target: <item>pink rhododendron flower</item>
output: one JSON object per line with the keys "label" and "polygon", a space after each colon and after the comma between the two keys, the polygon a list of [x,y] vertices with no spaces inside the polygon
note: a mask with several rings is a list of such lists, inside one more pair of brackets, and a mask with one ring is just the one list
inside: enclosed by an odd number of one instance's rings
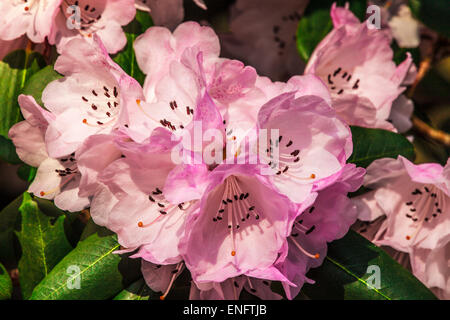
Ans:
{"label": "pink rhododendron flower", "polygon": [[392,61],[393,53],[390,47],[391,38],[386,30],[369,29],[366,22],[360,23],[356,17],[346,8],[341,8],[333,5],[331,12],[334,28],[321,42],[314,51],[305,70],[305,74],[314,74],[320,77],[329,87],[333,101],[333,106],[338,114],[349,124],[361,126],[394,130],[394,128],[387,120],[390,114],[393,101],[405,90],[403,83],[407,78],[411,78],[410,70],[412,65],[412,59],[409,54],[405,60],[398,66]]}
{"label": "pink rhododendron flower", "polygon": [[304,65],[298,54],[296,46],[296,34],[298,22],[309,2],[308,0],[284,0],[280,1],[270,0],[239,0],[232,6],[230,26],[231,33],[222,35],[221,38],[226,56],[231,56],[242,60],[255,67],[259,74],[268,76],[274,80],[285,80],[292,75],[302,73]]}
{"label": "pink rhododendron flower", "polygon": [[34,0],[30,1],[2,1],[0,4],[0,11],[2,14],[0,17],[0,38],[3,40],[12,40],[20,37],[25,34],[32,41],[38,43],[43,42],[49,35],[53,27],[54,19],[60,8],[61,0],[49,0],[45,1],[41,0]]}
{"label": "pink rhododendron flower", "polygon": [[[374,190],[362,196],[358,197],[359,219],[365,221],[372,221],[382,216],[386,217],[373,235],[373,240],[375,244],[387,246],[409,254],[413,273],[426,284],[430,287],[437,287],[448,293],[448,265],[448,251],[450,236],[449,216],[450,210],[449,204],[450,190],[450,160],[445,167],[435,163],[415,165],[399,155],[398,159],[383,159],[375,160],[367,169],[367,174],[364,181],[365,186]],[[433,276],[424,273],[430,268],[439,273]]]}
{"label": "pink rhododendron flower", "polygon": [[196,209],[195,201],[189,202],[170,203],[165,197],[164,186],[168,174],[175,166],[171,158],[171,150],[175,143],[171,141],[169,131],[161,128],[155,131],[148,141],[141,144],[124,141],[117,141],[118,147],[124,156],[108,165],[98,176],[99,181],[105,185],[116,199],[112,208],[108,202],[101,202],[95,205],[104,207],[95,210],[101,213],[99,221],[94,214],[93,220],[107,227],[118,234],[118,242],[128,250],[140,249],[132,257],[139,257],[156,264],[173,264],[181,261],[178,245],[180,239],[184,233],[185,219]]}
{"label": "pink rhododendron flower", "polygon": [[[221,282],[229,278],[244,275],[273,280],[286,280],[273,266],[278,257],[287,236],[290,223],[296,215],[296,206],[285,197],[275,191],[266,177],[260,175],[257,165],[227,165],[223,164],[214,169],[206,178],[208,183],[200,201],[200,209],[196,214],[188,216],[186,223],[187,231],[181,240],[180,247],[181,254],[195,282]],[[181,190],[177,190],[177,194],[184,194],[185,199],[194,199],[198,196],[188,188],[181,186]],[[170,196],[171,191],[166,189]]]}
{"label": "pink rhododendron flower", "polygon": [[58,158],[51,158],[47,153],[44,139],[45,133],[50,123],[55,122],[55,116],[39,106],[31,96],[20,95],[19,102],[25,121],[20,122],[12,127],[9,132],[9,135],[16,147],[17,152],[19,156],[25,163],[38,168],[36,176],[28,191],[37,196],[48,199],[54,199],[55,205],[64,210],[75,211],[80,211],[89,205],[89,199],[78,195],[79,191],[80,174],[77,169],[77,164],[75,153],[64,155]]}
{"label": "pink rhododendron flower", "polygon": [[132,126],[137,122],[139,110],[136,104],[136,100],[143,99],[142,89],[137,81],[128,76],[117,64],[113,62],[102,45],[98,37],[95,37],[95,45],[78,39],[71,41],[65,48],[62,54],[56,61],[55,70],[64,75],[63,79],[53,81],[46,87],[42,95],[42,100],[46,108],[55,116],[55,120],[48,127],[45,138],[49,155],[53,157],[58,157],[72,153],[82,144],[85,139],[94,134],[109,134],[113,129],[127,125]]}
{"label": "pink rhododendron flower", "polygon": [[[57,15],[56,14],[54,25],[48,38],[50,44],[56,44],[60,53],[69,41],[76,38],[91,42],[94,33],[100,38],[108,52],[113,54],[123,49],[127,41],[124,33],[122,27],[132,21],[136,13],[133,0],[105,0],[101,1],[83,0],[71,0],[69,1],[63,1]],[[77,11],[69,7],[77,5],[80,12],[80,24],[76,26]],[[69,22],[73,22],[74,27],[68,27]]]}
{"label": "pink rhododendron flower", "polygon": [[[266,163],[275,170],[275,174],[270,176],[271,181],[281,192],[289,197],[294,202],[300,203],[306,200],[310,193],[325,187],[333,182],[336,178],[335,174],[339,172],[350,154],[346,148],[350,136],[349,128],[338,119],[335,112],[325,100],[318,96],[306,95],[295,99],[295,92],[283,94],[273,99],[261,107],[258,116],[258,129],[279,129],[279,141],[268,139]],[[273,143],[279,148],[279,159],[273,158],[272,151]]]}
{"label": "pink rhododendron flower", "polygon": [[[187,65],[180,62],[187,49],[196,53],[202,52],[203,60],[217,59],[220,49],[219,41],[214,31],[209,27],[204,27],[195,22],[185,22],[177,27],[172,34],[167,28],[159,27],[151,27],[143,34],[136,39],[134,45],[137,61],[143,72],[147,75],[144,87],[145,96],[147,102],[153,102],[158,101],[157,97],[158,91],[166,92],[171,89],[166,86],[158,85],[161,82],[168,82],[173,85],[185,85],[184,90],[171,90],[181,95],[185,90],[185,95],[191,95],[187,89],[194,80],[185,78],[192,76]],[[197,64],[197,53],[188,57],[196,60],[191,65]]]}
{"label": "pink rhododendron flower", "polygon": [[141,270],[145,281],[148,286],[152,290],[156,292],[162,292],[163,294],[159,299],[164,300],[167,295],[172,287],[176,279],[182,272],[185,268],[183,263],[164,265],[154,264],[141,259]]}
{"label": "pink rhododendron flower", "polygon": [[135,16],[134,0],[106,0],[102,1],[82,0],[75,1],[47,0],[34,0],[30,1],[2,1],[0,8],[2,15],[0,19],[0,40],[12,40],[26,34],[31,41],[38,43],[44,42],[46,37],[51,45],[56,44],[59,52],[72,38],[79,38],[91,42],[93,34],[97,34],[102,40],[109,53],[115,53],[121,50],[126,44],[126,38],[121,26],[128,24]]}
{"label": "pink rhododendron flower", "polygon": [[355,191],[361,186],[365,170],[352,164],[348,164],[341,171],[338,178],[335,183],[319,192],[316,201],[301,213],[297,218],[292,229],[292,232],[288,238],[288,253],[286,259],[276,265],[296,287],[283,283],[288,298],[292,299],[298,294],[305,281],[310,282],[312,281],[305,276],[310,268],[320,266],[325,258],[327,250],[327,243],[343,237],[356,219],[358,213],[356,205],[347,197],[347,193]]}

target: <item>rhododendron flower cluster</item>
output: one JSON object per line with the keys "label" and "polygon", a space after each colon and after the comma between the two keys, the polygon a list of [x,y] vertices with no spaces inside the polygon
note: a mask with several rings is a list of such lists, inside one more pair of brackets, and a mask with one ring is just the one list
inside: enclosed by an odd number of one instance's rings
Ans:
{"label": "rhododendron flower cluster", "polygon": [[[335,281],[340,289],[347,290],[338,273],[350,274],[360,287],[349,290],[367,290],[386,299],[398,298],[397,287],[410,285],[420,298],[450,299],[450,158],[446,164],[413,162],[415,150],[411,142],[418,132],[445,145],[450,144],[450,137],[414,114],[414,95],[437,53],[419,61],[403,48],[415,48],[422,43],[418,37],[419,23],[403,1],[383,3],[381,25],[374,27],[369,16],[357,15],[352,4],[338,6],[336,2],[323,8],[306,0],[239,0],[228,4],[230,23],[226,32],[204,19],[183,22],[185,11],[182,0],[47,0],[9,1],[0,2],[0,72],[12,88],[0,96],[5,105],[5,120],[0,116],[0,157],[8,150],[10,158],[22,165],[18,174],[29,182],[19,210],[21,219],[4,228],[12,234],[4,236],[0,227],[0,242],[14,239],[13,230],[19,223],[23,228],[17,234],[23,259],[17,264],[24,298],[72,297],[63,285],[53,290],[53,283],[68,283],[87,270],[61,281],[66,262],[78,268],[92,268],[82,280],[108,279],[106,272],[100,278],[89,274],[103,271],[100,259],[129,259],[139,263],[141,284],[160,294],[161,301],[170,296],[180,281],[186,281],[190,299],[239,299],[244,292],[264,300],[297,299],[317,281],[322,291],[324,282]],[[32,233],[31,208],[39,223],[38,237],[45,271],[30,277],[24,265],[34,258],[24,233]],[[382,285],[373,286],[361,270],[375,263],[393,267],[393,271],[383,273]],[[64,228],[78,218],[85,231],[67,239]],[[94,243],[114,243],[100,257],[86,253]],[[206,13],[213,7],[207,0],[188,1],[195,11]],[[75,243],[74,253],[64,262],[64,250]],[[65,242],[61,250],[49,250],[58,239]],[[100,228],[113,234],[98,240]],[[53,208],[52,219],[42,209],[45,205]],[[342,249],[342,244],[354,237],[355,243]],[[109,298],[118,292],[105,291],[101,298]],[[196,16],[186,6],[186,19]],[[85,262],[70,261],[81,256],[87,256]],[[346,259],[350,249],[358,253]],[[0,253],[0,277],[4,272]],[[9,86],[0,78],[0,88]],[[96,288],[95,280],[85,287]],[[41,67],[40,56],[48,67]]]}
{"label": "rhododendron flower cluster", "polygon": [[[361,186],[364,169],[345,164],[352,151],[350,128],[336,115],[326,86],[315,76],[296,76],[286,83],[273,83],[240,62],[219,57],[219,41],[213,30],[188,21],[172,32],[162,27],[151,27],[134,43],[138,62],[147,76],[144,89],[111,60],[99,37],[95,35],[93,44],[76,38],[68,42],[54,68],[65,77],[49,84],[42,94],[43,107],[30,96],[21,95],[18,100],[26,120],[10,129],[10,135],[22,160],[39,169],[29,191],[36,196],[54,200],[61,209],[75,211],[90,207],[93,220],[116,233],[123,252],[134,252],[132,257],[144,260],[142,270],[150,288],[161,288],[161,277],[176,277],[184,266],[190,271],[193,281],[193,294],[237,298],[239,290],[246,286],[257,295],[270,295],[261,284],[265,281],[282,281],[289,299],[295,297],[306,280],[308,268],[320,265],[326,252],[327,243],[343,236],[356,218],[356,208],[346,194]],[[204,136],[199,149],[183,143],[199,128],[204,131],[213,130],[223,137],[214,141],[214,153],[219,153],[229,145],[235,147],[210,163],[203,152],[207,149]],[[232,296],[219,289],[231,280],[236,288]],[[257,154],[245,153],[246,142],[256,141]],[[183,161],[176,163],[173,158],[174,150],[183,151]],[[337,206],[330,206],[330,199],[336,199]],[[153,267],[163,265],[176,271]],[[169,288],[174,280],[166,279]],[[270,133],[269,139],[261,133]]]}

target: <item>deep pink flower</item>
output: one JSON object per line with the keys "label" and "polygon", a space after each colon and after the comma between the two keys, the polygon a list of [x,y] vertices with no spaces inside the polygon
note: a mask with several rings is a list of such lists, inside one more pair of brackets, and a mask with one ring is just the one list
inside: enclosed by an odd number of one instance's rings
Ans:
{"label": "deep pink flower", "polygon": [[186,177],[176,174],[169,177],[164,191],[172,202],[196,199],[201,193],[200,208],[195,214],[188,216],[186,223],[186,233],[180,243],[180,250],[187,267],[196,282],[221,282],[229,278],[244,275],[272,280],[287,280],[273,266],[289,232],[288,228],[297,213],[296,206],[285,197],[275,191],[266,177],[260,175],[257,165],[220,165],[208,174],[203,175],[206,180],[206,188],[202,193],[195,189],[176,182]]}

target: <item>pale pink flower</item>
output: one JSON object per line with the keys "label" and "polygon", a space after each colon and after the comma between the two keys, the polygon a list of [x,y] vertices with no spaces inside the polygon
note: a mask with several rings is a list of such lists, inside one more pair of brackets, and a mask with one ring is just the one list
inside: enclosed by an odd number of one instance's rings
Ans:
{"label": "pale pink flower", "polygon": [[175,203],[167,200],[164,190],[165,182],[169,173],[175,166],[171,158],[171,151],[176,142],[171,142],[171,132],[165,129],[160,128],[152,132],[152,136],[142,144],[122,139],[116,140],[116,145],[124,156],[124,157],[114,161],[98,174],[98,180],[107,187],[108,191],[101,190],[100,199],[95,196],[92,202],[97,214],[92,214],[94,221],[117,233],[119,242],[128,252],[140,248],[132,257],[138,257],[156,264],[173,264],[181,261],[178,244],[185,231],[185,220],[196,208],[195,201],[179,202]]}
{"label": "pale pink flower", "polygon": [[[95,33],[100,37],[109,53],[116,53],[124,47],[127,41],[122,27],[132,21],[136,12],[133,0],[104,0],[100,1],[84,0],[33,0],[29,1],[2,1],[0,8],[2,15],[0,19],[0,39],[9,40],[18,38],[25,33],[31,41],[38,43],[44,42],[47,37],[50,44],[57,46],[59,53],[63,48],[71,39],[76,38],[91,42]],[[71,8],[76,6],[78,9]]]}
{"label": "pale pink flower", "polygon": [[[265,129],[269,132],[274,129],[279,130],[279,137],[277,141],[267,138],[267,152],[265,162],[274,170],[274,174],[269,176],[270,180],[277,188],[281,192],[297,203],[302,203],[311,193],[319,190],[334,182],[337,178],[336,174],[342,169],[351,153],[350,134],[348,126],[338,119],[335,112],[324,98],[317,95],[302,95],[296,99],[296,91],[282,94],[262,106],[258,115],[258,129]],[[272,150],[276,146],[279,151],[279,160],[274,157]],[[313,87],[308,90],[322,92],[321,86]]]}
{"label": "pale pink flower", "polygon": [[2,13],[0,17],[0,39],[5,40],[12,40],[20,37],[25,34],[32,41],[38,43],[43,42],[50,33],[53,27],[54,19],[60,8],[61,0],[51,0],[11,1],[1,1],[0,6],[0,12]]}
{"label": "pale pink flower", "polygon": [[[450,245],[450,201],[450,159],[445,167],[438,164],[432,163],[415,165],[399,155],[398,159],[383,159],[375,160],[367,169],[368,174],[365,178],[364,185],[375,190],[358,197],[359,219],[365,221],[372,221],[383,216],[387,216],[372,234],[370,239],[377,245],[389,246],[396,250],[409,254],[413,273],[429,287],[439,288],[448,294],[448,258],[448,249]],[[429,270],[434,270],[431,274]]]}
{"label": "pale pink flower", "polygon": [[[170,84],[176,88],[184,83],[184,90],[172,90],[175,94],[193,95],[189,92],[194,85],[194,96],[199,89],[195,89],[195,79],[188,79],[193,77],[189,67],[190,66],[197,64],[197,53],[202,52],[202,56],[204,61],[211,59],[217,59],[220,51],[220,46],[218,38],[213,29],[209,27],[200,26],[198,23],[190,21],[179,25],[172,34],[169,29],[162,27],[150,27],[145,33],[141,35],[135,40],[134,45],[137,61],[142,71],[147,75],[144,86],[145,97],[147,102],[154,102],[162,100],[157,98],[158,90],[168,92],[170,87],[159,85],[160,82],[165,82]],[[189,50],[195,52],[185,58],[191,60],[188,66],[182,63],[182,57]]]}
{"label": "pale pink flower", "polygon": [[[69,41],[75,38],[82,39],[91,43],[95,33],[101,40],[109,54],[114,54],[121,50],[125,46],[127,39],[121,27],[132,21],[136,13],[133,0],[104,0],[100,1],[84,0],[72,0],[68,1],[63,1],[54,20],[54,24],[48,38],[50,44],[55,44],[61,53]],[[76,11],[68,7],[76,5],[80,11],[80,25],[78,26],[72,19],[76,19]],[[68,23],[72,21],[75,27],[68,27]]]}
{"label": "pale pink flower", "polygon": [[55,70],[64,75],[64,78],[51,82],[43,91],[42,100],[46,108],[56,117],[48,127],[45,139],[49,155],[56,158],[72,153],[82,144],[85,139],[94,134],[108,134],[114,129],[128,125],[132,128],[139,120],[139,110],[136,103],[137,100],[143,99],[142,89],[136,80],[130,77],[115,63],[111,59],[102,45],[98,37],[94,36],[95,40],[93,44],[77,39],[70,42],[56,61]]}
{"label": "pale pink flower", "polygon": [[410,55],[398,66],[392,61],[393,52],[390,46],[391,38],[388,32],[384,30],[370,29],[366,22],[360,23],[356,17],[346,8],[337,7],[334,3],[331,12],[334,28],[321,42],[314,51],[305,70],[305,74],[314,74],[320,77],[329,87],[333,101],[333,105],[340,117],[350,124],[360,126],[396,130],[387,120],[390,114],[393,101],[405,90],[404,81],[412,77],[410,73],[415,71],[411,69],[412,59]]}
{"label": "pale pink flower", "polygon": [[56,206],[64,210],[73,211],[79,211],[85,208],[89,205],[89,201],[87,197],[79,196],[79,183],[81,177],[77,169],[77,164],[75,153],[64,155],[58,158],[51,158],[47,153],[44,139],[45,133],[49,124],[55,121],[55,116],[39,106],[31,96],[19,95],[19,104],[25,121],[20,122],[12,127],[9,132],[9,135],[16,147],[17,152],[19,156],[23,161],[31,166],[38,168],[36,176],[28,191],[36,196],[48,199],[53,199]]}

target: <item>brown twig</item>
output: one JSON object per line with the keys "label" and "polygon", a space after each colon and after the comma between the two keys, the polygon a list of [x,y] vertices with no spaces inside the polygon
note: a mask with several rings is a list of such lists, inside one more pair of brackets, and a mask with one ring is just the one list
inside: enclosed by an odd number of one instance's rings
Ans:
{"label": "brown twig", "polygon": [[[416,116],[413,115],[411,119],[413,124],[413,128],[425,136],[442,144],[446,146],[446,147],[450,147],[450,135],[440,130],[433,128],[423,121]],[[412,98],[415,92],[418,85],[432,66],[433,59],[433,55],[431,52],[425,59],[421,61],[415,80],[407,94],[408,98]]]}
{"label": "brown twig", "polygon": [[423,121],[417,117],[416,116],[412,116],[412,121],[414,129],[415,129],[427,137],[445,145],[445,146],[450,148],[450,134],[444,132],[440,130],[435,129],[431,127]]}
{"label": "brown twig", "polygon": [[407,94],[408,98],[412,98],[415,92],[417,87],[420,82],[424,77],[430,68],[431,66],[432,61],[432,57],[428,56],[422,61],[421,62],[415,79],[414,82],[409,90]]}

